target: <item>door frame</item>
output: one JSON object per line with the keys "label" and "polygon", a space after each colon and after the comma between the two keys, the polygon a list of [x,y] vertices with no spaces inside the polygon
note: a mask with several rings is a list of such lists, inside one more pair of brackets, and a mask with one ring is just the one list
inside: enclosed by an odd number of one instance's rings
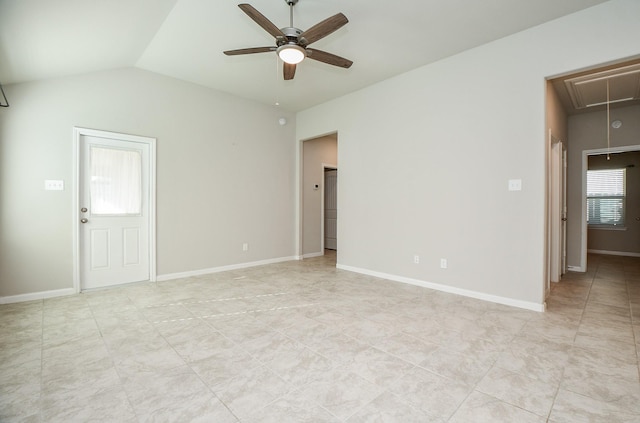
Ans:
{"label": "door frame", "polygon": [[[321,194],[320,192],[321,200],[320,209],[321,231],[321,254],[324,255],[325,253],[325,170],[339,170],[336,164],[330,164],[322,163],[322,169],[323,181],[321,185]],[[337,239],[337,227],[336,229],[336,241]],[[338,189],[337,182],[336,183],[336,190]]]}
{"label": "door frame", "polygon": [[79,127],[73,127],[73,159],[72,202],[72,231],[73,283],[75,293],[80,293],[82,288],[81,284],[80,257],[80,200],[81,196],[80,189],[80,174],[81,158],[80,149],[82,136],[89,136],[148,144],[149,150],[149,247],[149,281],[156,282],[156,139],[147,137]]}
{"label": "door frame", "polygon": [[549,226],[548,273],[547,290],[550,290],[550,282],[559,282],[563,274],[566,273],[563,264],[563,249],[566,225],[564,224],[566,216],[566,205],[564,201],[566,197],[565,171],[566,163],[565,161],[566,155],[565,143],[554,135],[549,129],[548,152],[549,150],[548,165],[549,172],[548,181],[548,192],[549,200],[548,212]]}

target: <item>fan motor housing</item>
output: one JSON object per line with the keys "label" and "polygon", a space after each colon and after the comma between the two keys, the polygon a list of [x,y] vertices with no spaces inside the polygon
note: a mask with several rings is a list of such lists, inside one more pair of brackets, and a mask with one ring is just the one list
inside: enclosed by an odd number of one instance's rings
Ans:
{"label": "fan motor housing", "polygon": [[298,37],[304,32],[298,28],[292,27],[285,27],[280,29],[285,36],[284,40],[278,37],[277,46],[292,43],[303,45],[307,43],[302,41],[305,39]]}

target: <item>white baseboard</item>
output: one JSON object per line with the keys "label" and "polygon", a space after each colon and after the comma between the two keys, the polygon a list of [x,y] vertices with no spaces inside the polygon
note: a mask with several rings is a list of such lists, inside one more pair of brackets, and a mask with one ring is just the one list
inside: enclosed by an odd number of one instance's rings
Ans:
{"label": "white baseboard", "polygon": [[318,252],[314,253],[310,253],[302,255],[303,259],[308,258],[319,257],[324,255],[324,253],[322,252]]}
{"label": "white baseboard", "polygon": [[630,252],[611,251],[605,250],[596,250],[590,249],[586,252],[590,253],[606,255],[624,256],[629,257],[640,257],[640,253]]}
{"label": "white baseboard", "polygon": [[583,272],[584,274],[585,270],[580,266],[567,266],[567,270],[569,271],[578,272]]}
{"label": "white baseboard", "polygon": [[5,304],[22,302],[40,300],[57,297],[72,295],[77,294],[73,288],[66,288],[64,289],[52,290],[18,295],[12,296],[6,296],[0,297],[0,304]]}
{"label": "white baseboard", "polygon": [[290,256],[288,257],[284,257],[251,262],[242,263],[211,268],[202,269],[191,271],[159,275],[155,278],[158,282],[203,275],[241,269],[270,264],[273,264],[288,261],[299,260],[299,256]]}
{"label": "white baseboard", "polygon": [[409,284],[463,296],[520,308],[540,312],[544,312],[546,308],[546,303],[541,304],[525,301],[503,297],[493,295],[454,287],[400,276],[383,273],[355,267],[338,264],[335,266],[340,269],[354,272],[376,277]]}

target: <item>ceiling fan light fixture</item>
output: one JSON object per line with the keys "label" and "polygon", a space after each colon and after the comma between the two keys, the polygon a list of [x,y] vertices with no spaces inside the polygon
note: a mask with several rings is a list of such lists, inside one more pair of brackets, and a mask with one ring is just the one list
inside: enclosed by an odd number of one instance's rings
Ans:
{"label": "ceiling fan light fixture", "polygon": [[285,0],[290,9],[290,23],[288,27],[279,28],[261,13],[248,3],[242,3],[238,5],[241,10],[268,33],[275,38],[275,47],[254,47],[223,51],[225,55],[230,56],[271,52],[276,51],[278,58],[284,62],[282,68],[284,81],[293,79],[296,71],[296,65],[301,62],[307,57],[316,61],[344,68],[348,68],[354,63],[339,56],[320,50],[307,48],[309,44],[320,40],[341,28],[349,22],[344,14],[338,13],[316,24],[304,31],[294,27],[293,18],[293,7],[300,0]]}
{"label": "ceiling fan light fixture", "polygon": [[277,48],[277,53],[281,60],[289,64],[297,64],[303,61],[306,56],[306,52],[305,49],[298,45],[294,44],[286,44],[281,46]]}

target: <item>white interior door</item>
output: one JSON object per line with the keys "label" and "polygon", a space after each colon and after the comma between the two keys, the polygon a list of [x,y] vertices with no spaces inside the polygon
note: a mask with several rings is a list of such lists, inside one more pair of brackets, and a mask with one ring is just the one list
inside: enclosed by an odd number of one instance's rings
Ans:
{"label": "white interior door", "polygon": [[327,249],[337,250],[337,172],[336,168],[331,170],[325,170],[324,177],[324,247]]}
{"label": "white interior door", "polygon": [[563,245],[562,228],[564,227],[563,214],[563,147],[562,142],[552,142],[551,146],[550,169],[550,233],[551,237],[550,242],[550,278],[551,282],[559,282],[562,274],[562,263]]}
{"label": "white interior door", "polygon": [[84,133],[77,136],[79,161],[78,188],[78,234],[79,276],[81,289],[98,288],[152,279],[152,265],[155,261],[151,259],[151,186],[152,182],[151,143],[130,140],[135,137],[110,133],[90,134]]}

